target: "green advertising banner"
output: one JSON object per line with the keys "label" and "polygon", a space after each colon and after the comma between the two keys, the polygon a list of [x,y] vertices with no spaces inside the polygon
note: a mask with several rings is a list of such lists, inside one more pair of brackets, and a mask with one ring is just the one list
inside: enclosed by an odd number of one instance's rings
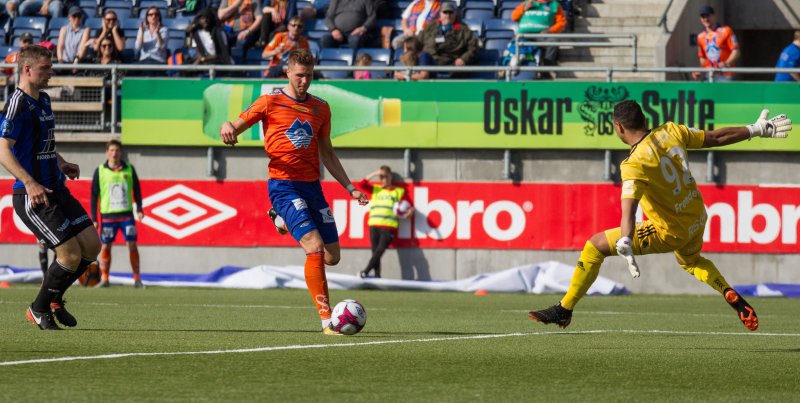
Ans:
{"label": "green advertising banner", "polygon": [[[350,81],[322,81],[313,83],[309,92],[324,99],[332,106],[332,140],[336,147],[373,148],[568,149],[627,149],[614,135],[612,124],[613,105],[617,102],[632,99],[641,103],[650,127],[669,120],[706,130],[728,126],[740,126],[753,123],[763,107],[770,109],[771,114],[784,113],[796,120],[800,119],[799,86],[780,83],[698,83],[678,82],[654,83],[536,82],[407,82],[356,80]],[[122,138],[126,145],[222,146],[218,133],[219,126],[226,120],[233,120],[257,98],[286,84],[280,81],[168,80],[131,78],[124,80],[122,90]],[[800,131],[787,139],[744,142],[725,148],[731,150],[800,151]],[[260,124],[241,135],[241,145],[263,146]]]}

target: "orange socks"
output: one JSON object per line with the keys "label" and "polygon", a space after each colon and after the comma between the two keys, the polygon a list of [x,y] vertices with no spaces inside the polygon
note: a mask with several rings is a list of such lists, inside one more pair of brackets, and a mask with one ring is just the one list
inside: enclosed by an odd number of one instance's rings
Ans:
{"label": "orange socks", "polygon": [[311,253],[306,255],[306,262],[304,268],[304,274],[307,286],[313,300],[317,308],[319,316],[321,320],[323,329],[330,323],[331,313],[331,309],[329,303],[329,296],[324,263],[324,252],[320,252]]}
{"label": "orange socks", "polygon": [[102,248],[100,255],[99,264],[103,281],[109,281],[109,276],[111,260],[111,252],[106,248]]}
{"label": "orange socks", "polygon": [[129,255],[131,267],[132,268],[133,276],[134,281],[140,281],[140,272],[139,255],[138,248],[130,251]]}

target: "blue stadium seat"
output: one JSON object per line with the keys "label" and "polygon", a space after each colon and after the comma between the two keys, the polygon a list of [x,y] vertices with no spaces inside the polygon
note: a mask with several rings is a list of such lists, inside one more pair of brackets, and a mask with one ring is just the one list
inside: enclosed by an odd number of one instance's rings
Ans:
{"label": "blue stadium seat", "polygon": [[96,8],[98,5],[98,1],[96,0],[78,0],[78,5],[82,8]]}
{"label": "blue stadium seat", "polygon": [[138,34],[139,29],[137,28],[135,29],[123,29],[123,34],[125,38],[136,38]]}
{"label": "blue stadium seat", "polygon": [[380,19],[376,20],[376,26],[379,33],[381,29],[381,28],[386,26],[390,26],[395,28],[395,30],[400,30],[401,28],[401,20],[399,19]]}
{"label": "blue stadium seat", "polygon": [[19,48],[15,46],[4,46],[0,47],[0,58],[4,59],[10,54],[19,51]]}
{"label": "blue stadium seat", "polygon": [[152,6],[159,8],[162,12],[162,16],[166,19],[166,15],[165,15],[168,4],[166,0],[143,0],[138,3],[138,7],[141,9],[146,9]]}
{"label": "blue stadium seat", "polygon": [[[391,53],[389,49],[379,48],[360,48],[357,53],[359,55],[363,53],[369,54],[372,58],[374,64],[378,64],[375,62],[382,62],[382,64],[387,65],[391,62]],[[356,61],[358,58],[356,56]]]}
{"label": "blue stadium seat", "polygon": [[309,50],[316,60],[320,59],[319,58],[319,54],[321,47],[318,41],[313,40],[309,40]]}
{"label": "blue stadium seat", "polygon": [[305,34],[309,39],[314,40],[319,40],[328,33],[328,31],[314,30],[310,31],[307,31]]}
{"label": "blue stadium seat", "polygon": [[68,24],[68,22],[67,18],[55,17],[51,18],[47,26],[48,31],[55,29],[57,30],[64,26]]}
{"label": "blue stadium seat", "polygon": [[166,27],[171,30],[181,30],[185,31],[188,27],[191,22],[192,18],[188,17],[176,17],[174,18],[165,18],[163,22]]}
{"label": "blue stadium seat", "polygon": [[171,39],[185,39],[188,32],[181,30],[168,29],[168,38]]}
{"label": "blue stadium seat", "polygon": [[131,17],[133,12],[131,7],[104,7],[102,11],[102,15],[109,11],[114,11],[116,14],[118,18],[127,18]]}
{"label": "blue stadium seat", "polygon": [[25,33],[29,33],[35,37],[40,37],[44,34],[38,29],[34,28],[13,28],[11,31],[11,36],[20,36]]}
{"label": "blue stadium seat", "polygon": [[129,16],[118,16],[119,20],[118,22],[120,27],[124,30],[132,30],[130,29],[138,30],[140,26],[140,20],[136,18]]}
{"label": "blue stadium seat", "polygon": [[320,50],[320,56],[319,58],[321,62],[327,60],[339,60],[347,62],[347,65],[353,65],[353,50],[349,48],[325,48]]}
{"label": "blue stadium seat", "polygon": [[47,18],[39,16],[18,16],[12,20],[12,26],[11,24],[12,31],[19,29],[30,29],[39,31],[40,36],[44,34],[47,24]]}
{"label": "blue stadium seat", "polygon": [[6,33],[4,29],[0,28],[0,46],[5,46],[7,45],[6,40]]}
{"label": "blue stadium seat", "polygon": [[484,49],[490,50],[492,49],[497,50],[502,55],[503,51],[505,51],[507,47],[510,40],[505,38],[494,38],[485,40],[484,45]]}
{"label": "blue stadium seat", "polygon": [[136,38],[134,37],[129,37],[125,39],[125,48],[123,49],[128,49],[135,50],[136,40]]}
{"label": "blue stadium seat", "polygon": [[94,35],[94,31],[102,29],[102,26],[103,22],[102,18],[87,18],[84,24],[85,26],[90,28],[93,32],[93,37]]}
{"label": "blue stadium seat", "polygon": [[328,29],[325,24],[325,20],[323,19],[314,19],[312,20],[307,20],[305,24],[305,27],[306,31],[310,31],[314,30],[321,31],[326,31],[327,33]]}
{"label": "blue stadium seat", "polygon": [[175,39],[171,38],[167,40],[167,47],[169,50],[171,54],[175,52],[177,50],[183,47],[184,47],[185,41],[184,39]]}
{"label": "blue stadium seat", "polygon": [[256,65],[261,64],[262,58],[263,49],[251,48],[246,52],[245,57],[245,65]]}
{"label": "blue stadium seat", "polygon": [[464,19],[474,20],[478,20],[491,19],[495,18],[494,11],[495,10],[472,8],[465,9],[463,13]]}
{"label": "blue stadium seat", "polygon": [[462,6],[465,10],[468,9],[483,9],[490,10],[494,11],[496,5],[490,0],[467,0],[462,2]]}
{"label": "blue stadium seat", "polygon": [[516,7],[512,7],[510,8],[501,8],[498,12],[498,16],[500,19],[512,21],[511,20],[513,12]]}
{"label": "blue stadium seat", "polygon": [[60,34],[60,28],[50,28],[43,38],[49,39],[52,43],[57,44],[58,39]]}
{"label": "blue stadium seat", "polygon": [[513,38],[516,34],[518,23],[513,21],[500,19],[491,19],[483,21],[484,29],[484,38],[489,39],[498,39],[500,38],[509,39]]}
{"label": "blue stadium seat", "polygon": [[[323,78],[330,79],[345,79],[350,76],[350,72],[346,71],[319,71]],[[320,66],[346,66],[350,64],[343,60],[320,60]]]}
{"label": "blue stadium seat", "polygon": [[[478,55],[477,59],[474,65],[481,66],[497,66],[499,59],[499,52],[494,49],[480,49]],[[468,74],[468,77],[475,79],[497,79],[497,72],[472,72]]]}
{"label": "blue stadium seat", "polygon": [[465,19],[461,21],[468,26],[475,33],[478,38],[482,38],[483,36],[483,20],[481,19]]}

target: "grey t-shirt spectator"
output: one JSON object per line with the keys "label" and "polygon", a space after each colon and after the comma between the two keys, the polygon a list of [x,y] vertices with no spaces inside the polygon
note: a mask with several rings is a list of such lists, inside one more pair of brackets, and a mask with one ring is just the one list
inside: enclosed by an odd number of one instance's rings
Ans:
{"label": "grey t-shirt spectator", "polygon": [[331,0],[326,16],[326,25],[329,30],[337,29],[346,34],[358,27],[363,26],[368,30],[374,28],[376,21],[376,13],[373,0]]}
{"label": "grey t-shirt spectator", "polygon": [[64,28],[65,30],[62,58],[61,62],[66,63],[73,63],[74,59],[77,57],[84,32],[86,28],[82,26],[76,29],[72,29],[69,25]]}

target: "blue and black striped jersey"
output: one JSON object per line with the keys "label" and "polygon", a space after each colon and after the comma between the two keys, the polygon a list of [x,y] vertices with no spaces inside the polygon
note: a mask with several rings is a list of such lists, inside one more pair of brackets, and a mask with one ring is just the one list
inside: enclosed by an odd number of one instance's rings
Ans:
{"label": "blue and black striped jersey", "polygon": [[[65,176],[58,168],[56,150],[54,116],[52,111],[50,98],[46,92],[40,92],[38,101],[21,90],[17,88],[9,98],[0,117],[0,137],[16,141],[11,151],[22,166],[37,182],[46,187],[53,190],[64,188]],[[13,189],[24,189],[23,183],[18,180],[13,183]]]}

